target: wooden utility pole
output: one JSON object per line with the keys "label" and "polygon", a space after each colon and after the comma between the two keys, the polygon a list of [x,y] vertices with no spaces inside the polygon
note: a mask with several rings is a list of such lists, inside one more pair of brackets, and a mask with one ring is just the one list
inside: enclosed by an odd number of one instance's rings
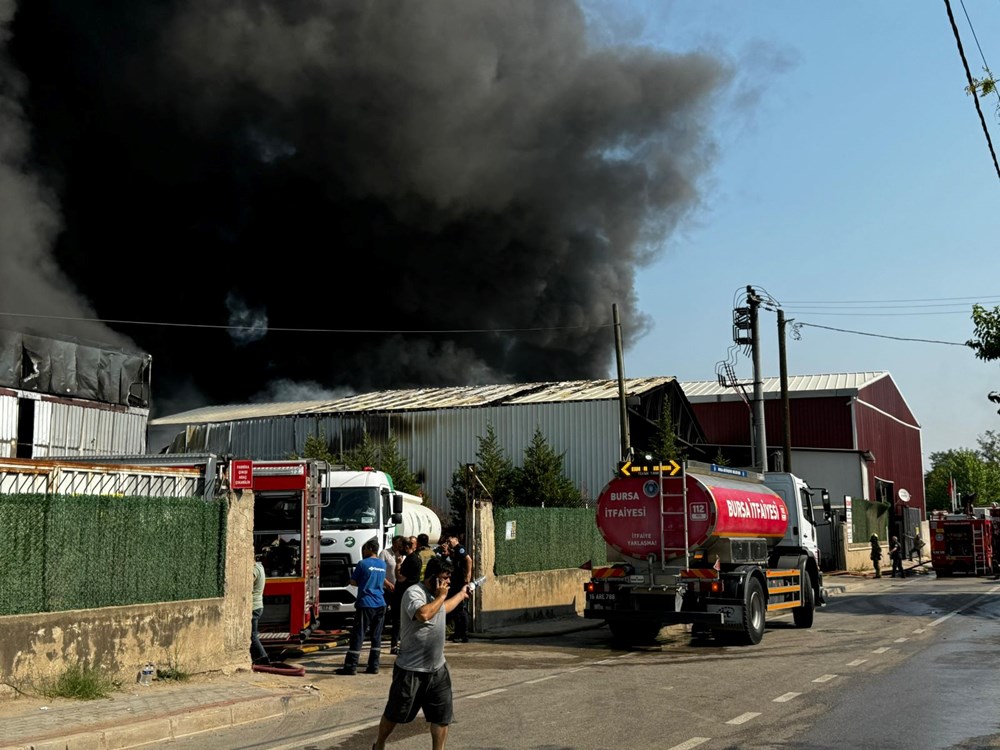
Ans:
{"label": "wooden utility pole", "polygon": [[623,358],[623,341],[617,303],[612,305],[619,392],[620,428],[621,440],[621,461],[629,460],[631,453],[631,447],[626,398],[625,380]]}

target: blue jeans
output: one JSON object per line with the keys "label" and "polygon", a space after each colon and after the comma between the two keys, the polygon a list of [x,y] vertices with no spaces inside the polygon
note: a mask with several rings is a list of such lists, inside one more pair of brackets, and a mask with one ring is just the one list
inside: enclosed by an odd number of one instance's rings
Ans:
{"label": "blue jeans", "polygon": [[385,606],[372,608],[366,607],[356,607],[350,642],[343,667],[349,670],[357,670],[365,635],[370,631],[370,638],[371,642],[367,668],[371,670],[378,669],[380,662],[381,639],[385,614]]}
{"label": "blue jeans", "polygon": [[252,620],[251,643],[250,650],[252,661],[256,664],[260,663],[265,664],[269,663],[269,659],[266,651],[260,639],[258,625],[263,612],[263,608],[252,610]]}

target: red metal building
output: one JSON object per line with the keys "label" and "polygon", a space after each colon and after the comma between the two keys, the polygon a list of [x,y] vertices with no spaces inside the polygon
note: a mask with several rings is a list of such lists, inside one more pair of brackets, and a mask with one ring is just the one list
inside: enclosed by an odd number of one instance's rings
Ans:
{"label": "red metal building", "polygon": [[[889,372],[860,372],[788,377],[792,470],[815,486],[826,486],[835,504],[845,496],[889,503],[896,509],[913,508],[921,520],[926,518],[920,426]],[[751,408],[739,390],[721,387],[716,381],[683,382],[682,386],[710,445],[745,449],[751,442]],[[768,463],[771,470],[781,469],[783,435],[780,378],[766,378],[763,382]],[[752,387],[747,385],[747,395],[752,399]]]}

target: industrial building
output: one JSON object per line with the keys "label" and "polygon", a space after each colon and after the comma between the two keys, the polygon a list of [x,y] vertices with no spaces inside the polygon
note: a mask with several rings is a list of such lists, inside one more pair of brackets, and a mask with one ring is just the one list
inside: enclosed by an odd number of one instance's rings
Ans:
{"label": "industrial building", "polygon": [[[365,432],[378,441],[392,436],[433,506],[447,509],[446,493],[456,469],[475,461],[478,442],[491,424],[506,455],[518,466],[537,428],[556,452],[564,454],[564,471],[586,498],[595,499],[611,477],[622,454],[619,385],[616,380],[579,381],[398,390],[369,393],[327,400],[208,407],[150,420],[150,451],[203,452],[264,460],[301,455],[307,436],[323,436],[335,456],[358,446]],[[629,432],[633,447],[649,445],[667,403],[681,444],[689,448],[705,441],[683,391],[672,376],[625,380]]]}
{"label": "industrial building", "polygon": [[[791,376],[787,379],[792,470],[815,487],[826,487],[836,508],[845,514],[850,512],[850,499],[860,498],[890,505],[896,530],[902,538],[913,525],[926,518],[920,425],[889,372],[880,371]],[[751,386],[740,389],[727,388],[714,381],[683,382],[683,387],[709,443],[718,446],[734,465],[748,465],[752,431]],[[768,466],[772,470],[789,470],[783,466],[783,408],[779,378],[764,378],[763,387]]]}
{"label": "industrial building", "polygon": [[137,353],[0,329],[0,458],[42,458],[50,456],[87,456],[117,453],[138,454],[146,452],[151,358],[148,354]]}

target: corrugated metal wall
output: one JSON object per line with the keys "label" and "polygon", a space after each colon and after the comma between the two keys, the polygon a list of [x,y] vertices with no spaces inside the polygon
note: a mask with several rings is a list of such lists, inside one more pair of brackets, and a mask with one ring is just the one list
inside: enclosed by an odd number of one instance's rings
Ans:
{"label": "corrugated metal wall", "polygon": [[618,402],[606,401],[553,404],[531,404],[391,415],[392,429],[412,470],[426,477],[425,490],[437,507],[446,507],[445,497],[453,474],[462,464],[475,462],[479,437],[485,436],[488,424],[492,424],[507,456],[518,466],[522,464],[524,451],[538,427],[556,453],[565,453],[564,471],[587,498],[595,500],[615,471],[620,451]]}
{"label": "corrugated metal wall", "polygon": [[7,458],[16,457],[16,446],[18,415],[18,399],[12,396],[0,395],[0,457]]}
{"label": "corrugated metal wall", "polygon": [[875,498],[875,477],[893,482],[895,492],[904,487],[912,496],[908,506],[920,509],[921,517],[925,517],[925,507],[920,429],[903,424],[880,412],[859,402],[855,409],[859,450],[872,452],[876,461],[869,465],[869,498]]}
{"label": "corrugated metal wall", "polygon": [[[43,400],[35,400],[32,457],[42,458],[52,455],[77,455],[140,454],[146,451],[146,431],[147,413],[143,410],[120,411],[68,403]],[[14,411],[16,425],[16,405]]]}
{"label": "corrugated metal wall", "polygon": [[[790,398],[791,440],[792,446],[802,448],[853,449],[853,441],[849,398],[845,396],[823,398]],[[751,428],[749,407],[741,401],[693,403],[693,409],[709,443],[727,445],[749,445]],[[765,420],[768,446],[780,447],[782,443],[782,405],[780,399],[765,399]]]}

